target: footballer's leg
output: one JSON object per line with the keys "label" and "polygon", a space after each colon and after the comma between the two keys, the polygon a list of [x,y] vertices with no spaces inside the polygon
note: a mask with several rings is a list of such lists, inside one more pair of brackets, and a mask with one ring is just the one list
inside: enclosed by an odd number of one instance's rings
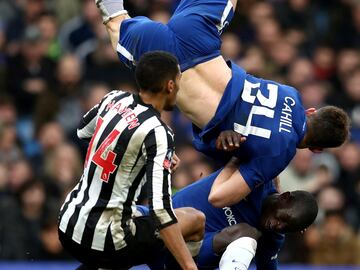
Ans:
{"label": "footballer's leg", "polygon": [[257,246],[257,241],[261,234],[257,229],[245,223],[238,223],[240,224],[233,225],[224,229],[215,235],[213,239],[213,249],[216,254],[222,254],[219,265],[220,270],[236,269],[243,270],[247,270],[252,260],[255,255]]}
{"label": "footballer's leg", "polygon": [[[189,249],[195,252],[191,252],[193,256],[197,255],[200,248],[201,242],[204,236],[205,224],[206,219],[204,214],[200,211],[194,208],[190,207],[182,207],[174,209],[175,214],[176,214],[179,226],[184,239],[188,244]],[[149,216],[149,209],[147,206],[137,205],[137,216]]]}
{"label": "footballer's leg", "polygon": [[137,60],[146,52],[157,50],[163,50],[172,53],[178,58],[181,67],[183,71],[196,65],[212,59],[220,55],[220,50],[221,44],[220,35],[224,29],[229,23],[233,16],[236,0],[183,0],[178,7],[167,25],[162,24],[152,21],[145,17],[140,16],[131,19],[123,8],[122,1],[108,0],[96,0],[97,5],[101,11],[114,48],[118,53],[121,60],[129,65],[135,65]]}

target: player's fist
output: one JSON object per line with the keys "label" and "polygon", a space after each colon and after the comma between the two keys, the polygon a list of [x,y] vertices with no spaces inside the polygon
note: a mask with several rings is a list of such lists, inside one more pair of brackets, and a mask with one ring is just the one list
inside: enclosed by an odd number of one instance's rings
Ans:
{"label": "player's fist", "polygon": [[104,25],[105,24],[111,20],[111,19],[121,15],[127,14],[127,13],[126,9],[125,11],[123,5],[123,0],[95,0],[95,2],[96,6],[100,9],[103,20]]}
{"label": "player's fist", "polygon": [[176,170],[180,165],[180,159],[176,154],[175,152],[172,157],[171,164],[171,171],[173,172],[177,171]]}
{"label": "player's fist", "polygon": [[235,150],[240,147],[240,146],[246,139],[246,137],[244,137],[240,134],[234,131],[230,130],[226,130],[221,132],[216,141],[216,149],[221,150],[229,152]]}

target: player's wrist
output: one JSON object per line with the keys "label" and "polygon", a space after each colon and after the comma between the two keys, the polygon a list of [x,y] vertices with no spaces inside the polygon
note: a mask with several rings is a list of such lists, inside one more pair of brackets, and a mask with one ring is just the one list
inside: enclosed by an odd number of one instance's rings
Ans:
{"label": "player's wrist", "polygon": [[110,20],[114,18],[122,15],[126,15],[127,13],[123,6],[123,0],[95,0],[96,6],[100,9],[104,25],[105,24],[107,24]]}

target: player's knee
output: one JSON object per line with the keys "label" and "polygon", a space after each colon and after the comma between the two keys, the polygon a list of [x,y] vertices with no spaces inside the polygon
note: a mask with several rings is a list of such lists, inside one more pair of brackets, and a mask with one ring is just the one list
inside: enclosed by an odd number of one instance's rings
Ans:
{"label": "player's knee", "polygon": [[188,208],[187,210],[189,215],[191,216],[192,221],[191,223],[193,224],[192,229],[193,232],[191,236],[191,241],[201,241],[203,238],[204,237],[205,225],[206,218],[204,213],[200,211],[193,208]]}
{"label": "player's knee", "polygon": [[206,216],[205,215],[203,212],[199,211],[196,210],[196,221],[197,229],[195,234],[194,237],[193,241],[200,241],[203,239],[205,231]]}

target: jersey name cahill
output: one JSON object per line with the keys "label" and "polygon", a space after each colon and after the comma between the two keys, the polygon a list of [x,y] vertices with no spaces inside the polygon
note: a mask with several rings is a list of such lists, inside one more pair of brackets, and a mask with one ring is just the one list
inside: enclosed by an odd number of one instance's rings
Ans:
{"label": "jersey name cahill", "polygon": [[286,132],[291,133],[292,127],[292,106],[293,108],[296,104],[295,100],[291,97],[287,96],[284,100],[283,105],[281,112],[280,123],[279,128],[279,132]]}
{"label": "jersey name cahill", "polygon": [[246,141],[236,150],[230,154],[239,158],[242,162],[239,168],[240,172],[251,189],[266,181],[270,181],[283,171],[295,154],[297,145],[302,141],[306,131],[306,116],[298,91],[292,87],[252,76],[233,63],[229,63],[232,69],[233,76],[226,89],[213,119],[201,130],[194,128],[194,146],[199,150],[219,161],[224,165],[229,160],[230,155],[218,152],[214,143],[222,130],[233,130],[246,137]]}

